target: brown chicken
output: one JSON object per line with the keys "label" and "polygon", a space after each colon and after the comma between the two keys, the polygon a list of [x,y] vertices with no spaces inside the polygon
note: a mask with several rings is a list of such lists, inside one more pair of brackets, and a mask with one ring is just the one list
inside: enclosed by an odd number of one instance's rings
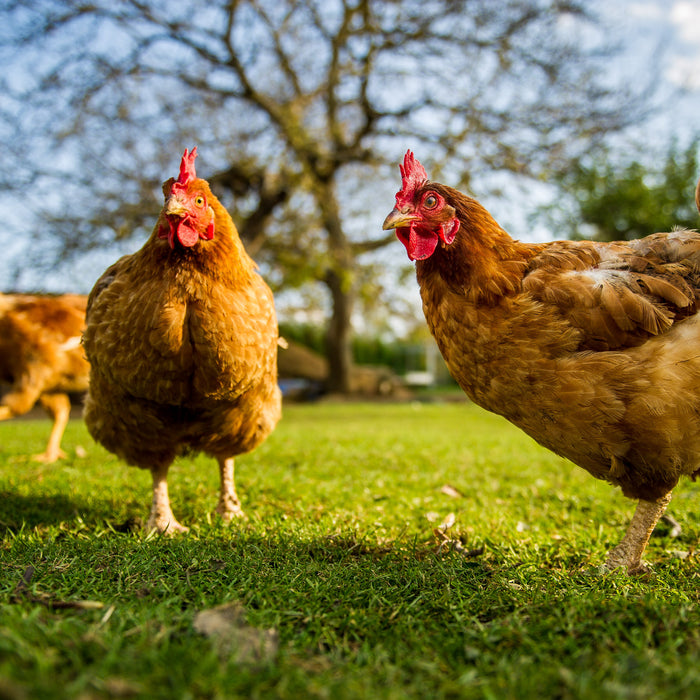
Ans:
{"label": "brown chicken", "polygon": [[11,385],[0,401],[0,421],[27,413],[39,401],[53,420],[53,425],[45,451],[31,457],[42,462],[51,463],[66,456],[60,447],[63,434],[69,419],[71,407],[68,392],[83,393],[87,388],[89,367],[79,343],[84,326],[87,297],[78,295],[27,295],[1,294],[0,299],[0,381]]}
{"label": "brown chicken", "polygon": [[453,376],[474,403],[503,416],[546,447],[614,485],[639,503],[625,537],[607,556],[606,567],[639,570],[647,542],[681,475],[696,477],[700,472],[700,316],[697,312],[700,293],[700,233],[682,229],[627,242],[562,241],[529,245],[512,239],[477,201],[445,185],[429,181],[426,172],[409,150],[401,168],[403,188],[396,196],[396,206],[384,221],[384,229],[394,229],[415,264],[426,319]]}
{"label": "brown chicken", "polygon": [[196,148],[182,157],[178,181],[172,178],[163,184],[165,203],[152,234],[140,250],[117,261],[97,281],[89,297],[84,347],[91,365],[90,386],[83,415],[92,437],[129,464],[152,470],[153,498],[147,529],[170,533],[187,530],[173,516],[168,497],[167,472],[177,454],[198,450],[217,459],[222,483],[217,511],[225,521],[243,514],[234,484],[234,456],[252,450],[271,433],[282,413],[276,366],[278,330],[272,294],[245,251],[230,216],[195,171]]}

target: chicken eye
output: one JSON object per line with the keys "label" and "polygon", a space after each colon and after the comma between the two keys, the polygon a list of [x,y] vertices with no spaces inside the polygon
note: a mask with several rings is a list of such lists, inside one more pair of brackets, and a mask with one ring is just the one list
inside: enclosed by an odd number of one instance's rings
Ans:
{"label": "chicken eye", "polygon": [[423,204],[424,208],[429,209],[433,209],[439,203],[437,198],[434,194],[430,194],[424,199]]}
{"label": "chicken eye", "polygon": [[200,195],[196,197],[194,201],[196,206],[200,207],[204,206],[205,202],[204,197]]}

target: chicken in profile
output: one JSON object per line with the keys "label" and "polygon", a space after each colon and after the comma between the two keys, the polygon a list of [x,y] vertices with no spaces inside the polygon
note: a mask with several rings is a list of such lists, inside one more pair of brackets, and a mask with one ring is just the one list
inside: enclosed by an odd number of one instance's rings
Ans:
{"label": "chicken in profile", "polygon": [[51,463],[66,456],[61,447],[61,441],[70,416],[71,406],[69,393],[83,393],[87,388],[89,367],[80,344],[85,318],[86,296],[68,294],[58,295],[0,294],[0,380],[10,386],[0,401],[0,421],[26,414],[38,401],[54,421],[45,451],[31,457],[40,462]]}
{"label": "chicken in profile", "polygon": [[680,477],[700,475],[700,313],[700,233],[690,230],[677,230],[627,242],[560,241],[533,245],[512,240],[480,203],[450,187],[429,180],[424,169],[409,150],[401,168],[403,186],[396,196],[396,206],[384,222],[384,229],[395,229],[416,269],[426,319],[451,372],[467,395],[477,404],[508,419],[546,447],[590,472],[593,476],[620,487],[624,495],[639,501],[629,528],[619,544],[607,554],[606,568],[640,570],[646,544]]}
{"label": "chicken in profile", "polygon": [[202,452],[218,460],[221,482],[217,511],[226,521],[243,514],[234,484],[234,456],[256,448],[271,432],[281,416],[281,396],[277,383],[278,330],[272,293],[244,249],[229,214],[212,193],[207,182],[195,176],[196,148],[183,154],[178,180],[171,178],[163,184],[165,204],[149,239],[138,252],[121,258],[101,275],[89,297],[83,344],[90,364],[90,387],[83,414],[90,434],[101,444],[129,464],[152,471],[153,497],[147,529],[170,533],[186,530],[173,515],[168,497],[167,474],[173,459],[185,452]]}

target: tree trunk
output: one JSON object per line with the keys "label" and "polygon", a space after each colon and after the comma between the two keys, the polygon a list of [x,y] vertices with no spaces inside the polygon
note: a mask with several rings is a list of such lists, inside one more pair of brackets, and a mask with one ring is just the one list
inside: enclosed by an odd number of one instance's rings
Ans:
{"label": "tree trunk", "polygon": [[323,224],[328,236],[328,250],[331,263],[325,273],[324,281],[331,293],[332,311],[326,334],[326,352],[329,368],[327,388],[330,393],[349,394],[351,389],[352,347],[351,348],[352,330],[351,322],[354,294],[355,259],[343,227],[333,180],[323,182],[318,182],[317,199]]}
{"label": "tree trunk", "polygon": [[330,291],[332,300],[332,313],[326,332],[326,352],[329,370],[327,388],[330,393],[349,394],[351,389],[352,348],[351,343],[352,335],[351,320],[353,301],[353,295],[352,286],[344,283],[343,276],[334,270],[329,270],[326,276],[325,281]]}

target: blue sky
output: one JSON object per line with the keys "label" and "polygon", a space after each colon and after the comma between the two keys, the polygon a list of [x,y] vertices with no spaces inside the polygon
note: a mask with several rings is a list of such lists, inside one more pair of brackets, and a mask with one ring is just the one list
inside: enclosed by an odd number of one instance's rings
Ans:
{"label": "blue sky", "polygon": [[[679,0],[673,4],[670,14],[671,22],[677,33],[681,43],[677,52],[667,72],[667,78],[680,84],[685,84],[696,91],[700,91],[700,2],[696,0]],[[645,8],[648,12],[650,21],[655,21],[658,13],[663,13],[663,3],[655,2],[651,8],[639,7],[640,15],[644,16]]]}
{"label": "blue sky", "polygon": [[[630,48],[615,68],[624,74],[634,74],[641,65],[649,65],[655,61],[655,51],[660,44],[665,48],[659,67],[660,80],[670,96],[672,90],[685,87],[686,95],[669,100],[651,123],[640,126],[635,135],[640,143],[664,143],[672,133],[683,139],[700,131],[700,0],[614,0],[600,3],[603,18],[602,33],[609,39],[619,39]],[[545,240],[558,237],[555,231],[533,231],[517,214],[509,220],[494,207],[493,213],[514,236],[526,240]],[[69,289],[72,281],[64,276],[53,279],[32,280],[30,276],[21,282],[24,287],[44,288],[49,291],[59,291]],[[96,262],[91,260],[77,263],[71,279],[90,278]],[[22,242],[3,240],[4,260],[15,254],[22,256]],[[526,195],[522,204],[508,209],[522,212],[529,201]],[[0,262],[0,279],[4,278],[2,260]],[[107,251],[103,263],[108,265],[110,255]],[[89,269],[87,274],[82,273],[86,265]]]}
{"label": "blue sky", "polygon": [[664,49],[660,69],[660,77],[669,89],[683,88],[687,95],[680,100],[673,100],[652,125],[643,127],[653,136],[657,124],[679,135],[700,131],[700,0],[620,0],[607,4],[603,14],[609,18],[605,30],[611,35],[624,37],[630,48],[620,67],[621,71],[632,67],[634,63],[643,62],[655,63],[654,51],[660,43]]}
{"label": "blue sky", "polygon": [[633,1],[627,0],[630,7],[630,12],[633,18],[649,31],[653,31],[665,22],[669,23],[674,33],[671,58],[664,77],[673,83],[686,86],[695,90],[700,90],[700,2],[696,0],[676,0],[670,3],[662,0]]}

